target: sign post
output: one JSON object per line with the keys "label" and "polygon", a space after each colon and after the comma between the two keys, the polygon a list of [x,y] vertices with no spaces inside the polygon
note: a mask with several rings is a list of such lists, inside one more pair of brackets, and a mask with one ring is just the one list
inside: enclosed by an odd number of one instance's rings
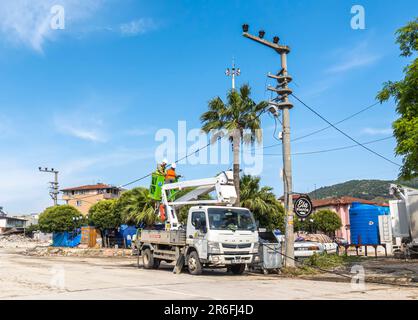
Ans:
{"label": "sign post", "polygon": [[294,203],[294,211],[297,216],[302,219],[306,218],[312,213],[313,209],[312,201],[308,195],[301,195]]}

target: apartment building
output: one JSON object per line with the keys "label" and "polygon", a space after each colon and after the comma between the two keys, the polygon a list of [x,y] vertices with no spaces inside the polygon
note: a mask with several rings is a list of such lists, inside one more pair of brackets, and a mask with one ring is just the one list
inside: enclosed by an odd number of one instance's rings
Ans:
{"label": "apartment building", "polygon": [[122,189],[114,186],[102,183],[100,183],[93,185],[86,185],[75,187],[62,189],[63,195],[62,199],[66,201],[67,204],[72,206],[76,208],[84,215],[88,214],[90,207],[101,200],[108,199],[115,199],[119,197]]}

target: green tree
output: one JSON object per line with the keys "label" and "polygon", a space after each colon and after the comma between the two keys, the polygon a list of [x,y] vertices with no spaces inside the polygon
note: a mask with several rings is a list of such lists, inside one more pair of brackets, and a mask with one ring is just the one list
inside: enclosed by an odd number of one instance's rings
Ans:
{"label": "green tree", "polygon": [[128,224],[133,224],[137,225],[143,222],[147,225],[151,225],[159,220],[158,216],[155,211],[155,201],[150,198],[148,189],[142,187],[138,187],[122,193],[121,197],[118,200],[116,206],[117,210],[121,213],[122,221]]}
{"label": "green tree", "polygon": [[118,228],[122,222],[121,217],[120,211],[116,210],[116,204],[117,200],[102,200],[94,204],[89,210],[89,224],[94,226],[99,229],[101,235],[103,248],[105,245],[105,230],[110,230]]}
{"label": "green tree", "polygon": [[259,221],[261,227],[264,227],[270,230],[278,229],[284,232],[284,211],[283,207],[277,199],[270,186],[260,187],[260,178],[249,175],[243,175],[240,182],[241,194],[241,206],[249,209],[254,215],[255,219]]}
{"label": "green tree", "polygon": [[71,206],[67,205],[60,205],[47,208],[40,214],[38,223],[40,231],[49,233],[52,232],[58,232],[71,231],[75,229],[80,227],[84,222],[82,214],[75,208]]}
{"label": "green tree", "polygon": [[38,224],[32,224],[25,228],[25,235],[32,237],[30,236],[32,236],[34,232],[39,231],[40,229]]}
{"label": "green tree", "polygon": [[331,210],[325,209],[324,210],[320,210],[316,212],[312,215],[313,223],[314,228],[318,231],[320,231],[327,234],[332,234],[342,226],[342,223],[340,218],[337,214],[337,213]]}
{"label": "green tree", "polygon": [[93,225],[102,231],[106,229],[115,229],[119,227],[122,222],[120,212],[116,210],[116,200],[101,200],[93,205],[89,210],[89,223]]}
{"label": "green tree", "polygon": [[256,141],[260,142],[262,137],[260,127],[260,121],[259,117],[269,104],[264,101],[257,104],[250,98],[251,92],[249,85],[242,85],[239,91],[233,90],[229,91],[226,102],[223,102],[221,98],[217,97],[209,101],[208,106],[209,110],[201,115],[202,130],[207,133],[213,130],[227,130],[230,141],[233,147],[233,156],[234,162],[233,167],[235,187],[237,191],[237,203],[240,203],[239,175],[240,169],[240,151],[241,141],[252,144]]}
{"label": "green tree", "polygon": [[[400,116],[392,125],[397,142],[397,146],[395,150],[397,155],[403,156],[403,164],[400,171],[399,177],[407,180],[418,176],[418,79],[418,58],[415,58],[404,70],[405,76],[403,80],[393,82],[391,81],[384,83],[383,89],[378,93],[377,98],[381,103],[393,98],[397,104],[396,111]],[[410,57],[418,52],[418,18],[396,31],[397,37],[396,43],[399,45],[402,57]]]}
{"label": "green tree", "polygon": [[313,214],[306,218],[302,222],[299,218],[295,220],[295,231],[305,231],[311,233],[321,232],[330,235],[334,235],[335,231],[341,228],[342,224],[341,220],[337,213],[331,210],[325,209],[313,213]]}
{"label": "green tree", "polygon": [[309,233],[313,233],[316,232],[316,228],[314,224],[314,220],[313,220],[311,215],[310,217],[303,219],[299,218],[295,216],[294,225],[294,230],[297,231],[304,231]]}

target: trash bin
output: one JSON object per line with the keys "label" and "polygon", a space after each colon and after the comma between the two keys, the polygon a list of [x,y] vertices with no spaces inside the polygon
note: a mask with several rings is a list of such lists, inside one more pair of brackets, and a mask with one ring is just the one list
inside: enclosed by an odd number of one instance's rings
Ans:
{"label": "trash bin", "polygon": [[268,274],[270,272],[279,272],[282,266],[281,243],[279,243],[276,237],[273,232],[259,232],[259,248],[258,255],[259,257],[258,262],[254,263],[249,266],[250,269],[255,270],[261,271],[265,274]]}

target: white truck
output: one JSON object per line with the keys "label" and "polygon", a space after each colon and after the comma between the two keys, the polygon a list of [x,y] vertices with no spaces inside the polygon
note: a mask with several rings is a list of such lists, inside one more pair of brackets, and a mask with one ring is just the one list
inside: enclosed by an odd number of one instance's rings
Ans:
{"label": "white truck", "polygon": [[394,254],[400,257],[418,257],[418,190],[394,184],[391,184],[389,193],[397,198],[399,200],[393,200],[389,201],[391,217],[392,217],[392,235],[396,238],[400,239],[399,251]]}
{"label": "white truck", "polygon": [[[191,275],[201,274],[204,267],[225,267],[235,274],[241,274],[245,269],[246,264],[252,263],[258,252],[258,232],[252,213],[246,208],[232,206],[236,200],[236,193],[233,181],[232,171],[226,171],[213,178],[203,179],[166,184],[162,185],[162,202],[160,208],[160,215],[166,216],[165,230],[145,229],[139,230],[136,239],[136,246],[141,254],[143,262],[143,267],[147,269],[158,268],[161,261],[176,262],[174,272],[179,273],[185,265]],[[185,205],[194,205],[189,209],[186,227],[180,224],[177,217],[177,210]],[[184,188],[194,188],[190,192],[175,200],[170,200],[171,192]],[[214,200],[200,200],[199,196],[210,193],[214,193]]]}

